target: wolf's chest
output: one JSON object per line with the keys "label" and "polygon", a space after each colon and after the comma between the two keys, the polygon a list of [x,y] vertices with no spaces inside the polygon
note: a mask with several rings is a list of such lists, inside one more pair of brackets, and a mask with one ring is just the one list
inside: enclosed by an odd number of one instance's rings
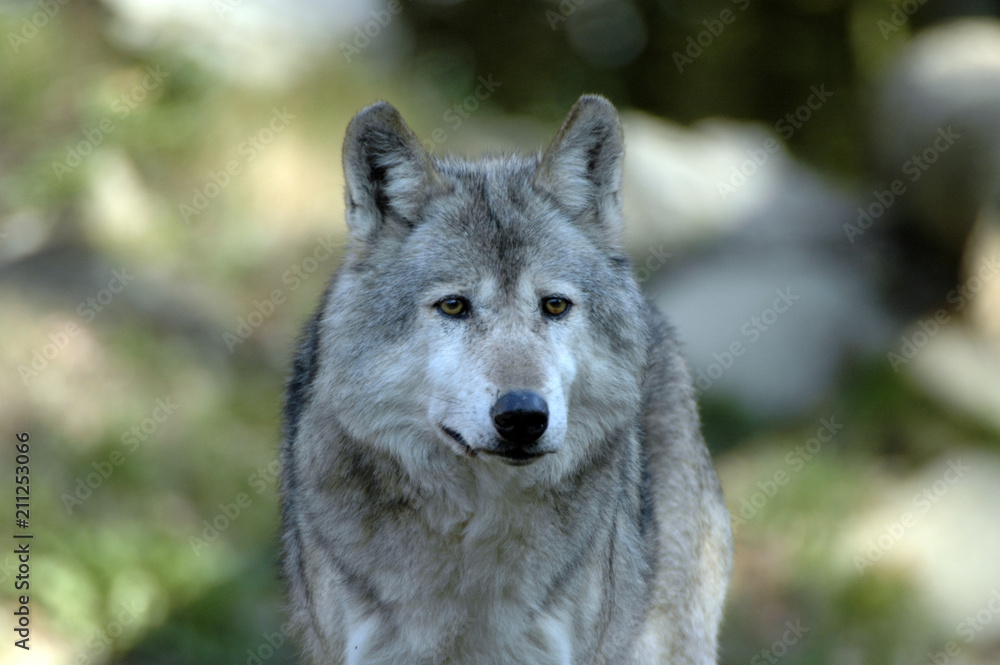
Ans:
{"label": "wolf's chest", "polygon": [[[437,665],[479,663],[499,665],[568,665],[572,660],[572,625],[565,612],[530,612],[518,603],[508,599],[496,599],[491,602],[456,604],[455,598],[430,600],[403,620],[372,616],[349,629],[347,639],[348,663],[384,663],[417,662]],[[357,655],[357,661],[350,660],[352,653]]]}
{"label": "wolf's chest", "polygon": [[408,558],[370,571],[378,583],[383,608],[391,608],[388,614],[375,614],[348,629],[348,644],[379,657],[358,662],[482,663],[562,665],[569,662],[571,621],[545,608],[555,569],[546,559],[543,541],[551,525],[545,525],[544,511],[530,511],[522,507],[521,513],[512,515],[513,506],[505,502],[472,512],[439,506],[440,513],[428,505],[421,514],[421,524],[410,533]]}
{"label": "wolf's chest", "polygon": [[469,604],[487,603],[504,599],[516,600],[521,603],[542,602],[539,596],[545,589],[538,586],[550,573],[550,565],[545,560],[545,552],[557,544],[559,535],[555,517],[547,508],[535,502],[504,498],[476,498],[466,501],[431,501],[421,507],[418,526],[412,530],[414,554],[420,561],[420,569],[413,571],[415,578],[421,578],[428,591],[447,599],[460,599]]}

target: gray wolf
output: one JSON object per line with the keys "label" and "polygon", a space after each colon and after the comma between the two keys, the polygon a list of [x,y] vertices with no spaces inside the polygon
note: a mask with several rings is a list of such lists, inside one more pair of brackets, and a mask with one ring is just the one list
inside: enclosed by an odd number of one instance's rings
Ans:
{"label": "gray wolf", "polygon": [[349,241],[345,257],[304,333],[287,389],[282,453],[283,573],[289,598],[290,628],[313,663],[356,665],[632,665],[716,663],[716,638],[731,566],[730,520],[700,431],[692,385],[671,329],[641,296],[622,246],[621,175],[624,137],[615,108],[600,96],[583,96],[543,154],[531,156],[488,156],[473,160],[429,155],[393,107],[381,102],[361,111],[348,126],[343,152]]}

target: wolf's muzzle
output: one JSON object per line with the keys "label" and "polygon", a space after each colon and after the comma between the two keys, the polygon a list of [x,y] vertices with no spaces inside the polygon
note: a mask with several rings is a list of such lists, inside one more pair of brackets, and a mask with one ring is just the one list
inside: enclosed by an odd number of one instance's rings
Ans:
{"label": "wolf's muzzle", "polygon": [[496,431],[506,441],[519,446],[525,446],[538,440],[546,430],[548,422],[548,407],[544,399],[536,393],[528,391],[511,391],[500,396],[495,403],[491,413]]}

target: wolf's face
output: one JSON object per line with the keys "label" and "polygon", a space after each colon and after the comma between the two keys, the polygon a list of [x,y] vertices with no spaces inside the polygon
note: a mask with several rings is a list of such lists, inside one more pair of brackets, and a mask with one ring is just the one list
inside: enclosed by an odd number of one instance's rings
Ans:
{"label": "wolf's face", "polygon": [[344,152],[351,250],[329,304],[326,343],[340,422],[355,437],[384,447],[412,465],[443,454],[468,458],[468,464],[545,467],[557,476],[571,470],[598,441],[606,441],[638,417],[647,333],[639,294],[620,248],[620,197],[621,133],[614,107],[601,98],[585,97],[574,107],[557,137],[541,158],[497,157],[474,161],[430,158],[393,108],[381,103],[362,111],[349,126]]}

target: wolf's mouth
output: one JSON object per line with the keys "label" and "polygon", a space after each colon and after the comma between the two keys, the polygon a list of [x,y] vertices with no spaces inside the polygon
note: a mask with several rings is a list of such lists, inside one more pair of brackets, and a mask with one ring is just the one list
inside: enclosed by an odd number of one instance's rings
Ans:
{"label": "wolf's mouth", "polygon": [[524,466],[530,464],[550,451],[527,450],[516,448],[491,449],[485,448],[476,449],[471,447],[458,432],[442,424],[438,427],[459,446],[462,452],[468,457],[477,458],[480,453],[499,458],[504,462],[512,466]]}
{"label": "wolf's mouth", "polygon": [[444,433],[458,444],[462,451],[467,456],[472,457],[476,457],[476,452],[472,447],[467,444],[461,434],[442,424],[440,427]]}
{"label": "wolf's mouth", "polygon": [[504,462],[512,466],[525,466],[545,455],[549,451],[528,451],[520,449],[512,448],[510,449],[492,450],[484,449],[483,452],[489,455],[501,458]]}

